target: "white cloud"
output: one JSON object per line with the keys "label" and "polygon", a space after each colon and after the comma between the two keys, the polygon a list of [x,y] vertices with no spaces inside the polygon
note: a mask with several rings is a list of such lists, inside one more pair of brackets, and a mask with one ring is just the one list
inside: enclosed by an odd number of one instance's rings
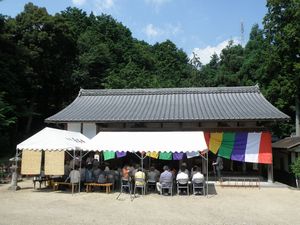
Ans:
{"label": "white cloud", "polygon": [[149,4],[155,5],[154,6],[158,7],[166,3],[172,1],[170,0],[147,0],[145,1]]}
{"label": "white cloud", "polygon": [[[198,56],[200,59],[201,63],[205,65],[206,64],[210,62],[211,58],[211,56],[215,53],[218,55],[220,55],[221,51],[227,46],[229,41],[232,40],[234,44],[239,44],[238,38],[232,38],[234,39],[229,39],[224,41],[220,43],[215,46],[211,46],[209,45],[203,48],[194,48],[193,51],[197,57]],[[193,56],[191,53],[190,58],[194,57]]]}
{"label": "white cloud", "polygon": [[162,31],[158,28],[153,26],[155,25],[152,24],[148,24],[145,29],[145,34],[146,34],[148,38],[153,38],[158,36],[161,35]]}
{"label": "white cloud", "polygon": [[102,12],[110,9],[114,7],[115,6],[115,2],[114,1],[116,0],[95,0],[95,6],[98,11],[102,11]]}
{"label": "white cloud", "polygon": [[153,24],[148,24],[144,29],[144,31],[147,37],[152,39],[155,38],[163,36],[167,38],[171,36],[173,36],[177,34],[182,31],[181,26],[180,24],[175,25],[171,24],[166,24],[161,27],[154,26]]}
{"label": "white cloud", "polygon": [[154,8],[157,14],[160,10],[160,7],[165,4],[172,1],[173,0],[145,0],[147,4],[152,5]]}
{"label": "white cloud", "polygon": [[86,0],[72,0],[72,3],[77,6],[81,6],[86,3]]}

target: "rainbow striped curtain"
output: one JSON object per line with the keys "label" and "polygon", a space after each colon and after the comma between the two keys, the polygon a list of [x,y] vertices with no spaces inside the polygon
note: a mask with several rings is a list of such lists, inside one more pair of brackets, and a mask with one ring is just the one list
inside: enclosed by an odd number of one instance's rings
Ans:
{"label": "rainbow striped curtain", "polygon": [[222,132],[218,133],[206,133],[205,138],[210,151],[222,157],[233,160],[238,161],[256,163],[272,164],[272,157],[271,136],[270,132]]}

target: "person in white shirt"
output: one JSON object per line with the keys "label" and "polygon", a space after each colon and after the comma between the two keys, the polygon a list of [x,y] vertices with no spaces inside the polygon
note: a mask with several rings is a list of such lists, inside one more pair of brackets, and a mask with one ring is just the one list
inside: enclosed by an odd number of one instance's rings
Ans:
{"label": "person in white shirt", "polygon": [[197,182],[198,183],[203,183],[204,181],[204,176],[201,172],[199,167],[197,166],[196,165],[194,171],[195,171],[192,178],[192,180],[193,184],[196,180]]}
{"label": "person in white shirt", "polygon": [[188,174],[185,173],[185,168],[183,169],[182,167],[179,173],[178,173],[176,177],[176,181],[180,180],[184,180],[188,181],[189,179]]}
{"label": "person in white shirt", "polygon": [[72,183],[76,184],[80,182],[80,173],[77,166],[75,166],[74,170],[71,171],[69,175],[70,183]]}
{"label": "person in white shirt", "polygon": [[[185,166],[181,166],[180,170],[176,177],[177,185],[181,186],[185,186],[186,184],[187,182],[189,185],[189,177],[185,170],[186,170],[186,167]],[[180,182],[180,183],[178,182],[179,180]],[[184,182],[185,184],[183,184]],[[179,192],[178,194],[180,194]],[[185,194],[185,191],[184,192]]]}

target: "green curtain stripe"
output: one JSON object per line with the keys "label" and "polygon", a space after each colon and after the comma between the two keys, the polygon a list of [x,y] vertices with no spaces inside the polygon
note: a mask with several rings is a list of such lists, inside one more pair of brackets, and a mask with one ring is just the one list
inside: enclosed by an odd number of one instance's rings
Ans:
{"label": "green curtain stripe", "polygon": [[172,153],[170,152],[160,152],[159,157],[159,159],[164,160],[172,160]]}
{"label": "green curtain stripe", "polygon": [[115,152],[113,151],[105,151],[103,152],[104,158],[105,161],[110,159],[114,159],[115,157]]}
{"label": "green curtain stripe", "polygon": [[232,151],[234,146],[235,140],[235,133],[233,132],[224,132],[223,135],[223,139],[221,145],[219,149],[218,155],[225,158],[230,159]]}

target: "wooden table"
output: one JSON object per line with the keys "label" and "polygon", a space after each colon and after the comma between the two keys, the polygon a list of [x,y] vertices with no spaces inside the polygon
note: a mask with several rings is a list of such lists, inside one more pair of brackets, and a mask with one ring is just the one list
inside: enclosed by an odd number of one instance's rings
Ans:
{"label": "wooden table", "polygon": [[54,191],[58,190],[60,184],[61,185],[68,186],[72,187],[75,187],[76,190],[78,186],[78,183],[73,183],[73,186],[72,185],[72,183],[66,182],[53,182],[53,189]]}
{"label": "wooden table", "polygon": [[112,183],[106,183],[102,184],[98,183],[87,183],[83,184],[86,186],[86,192],[90,192],[93,186],[94,188],[94,186],[101,187],[105,187],[106,191],[107,194],[111,192]]}

